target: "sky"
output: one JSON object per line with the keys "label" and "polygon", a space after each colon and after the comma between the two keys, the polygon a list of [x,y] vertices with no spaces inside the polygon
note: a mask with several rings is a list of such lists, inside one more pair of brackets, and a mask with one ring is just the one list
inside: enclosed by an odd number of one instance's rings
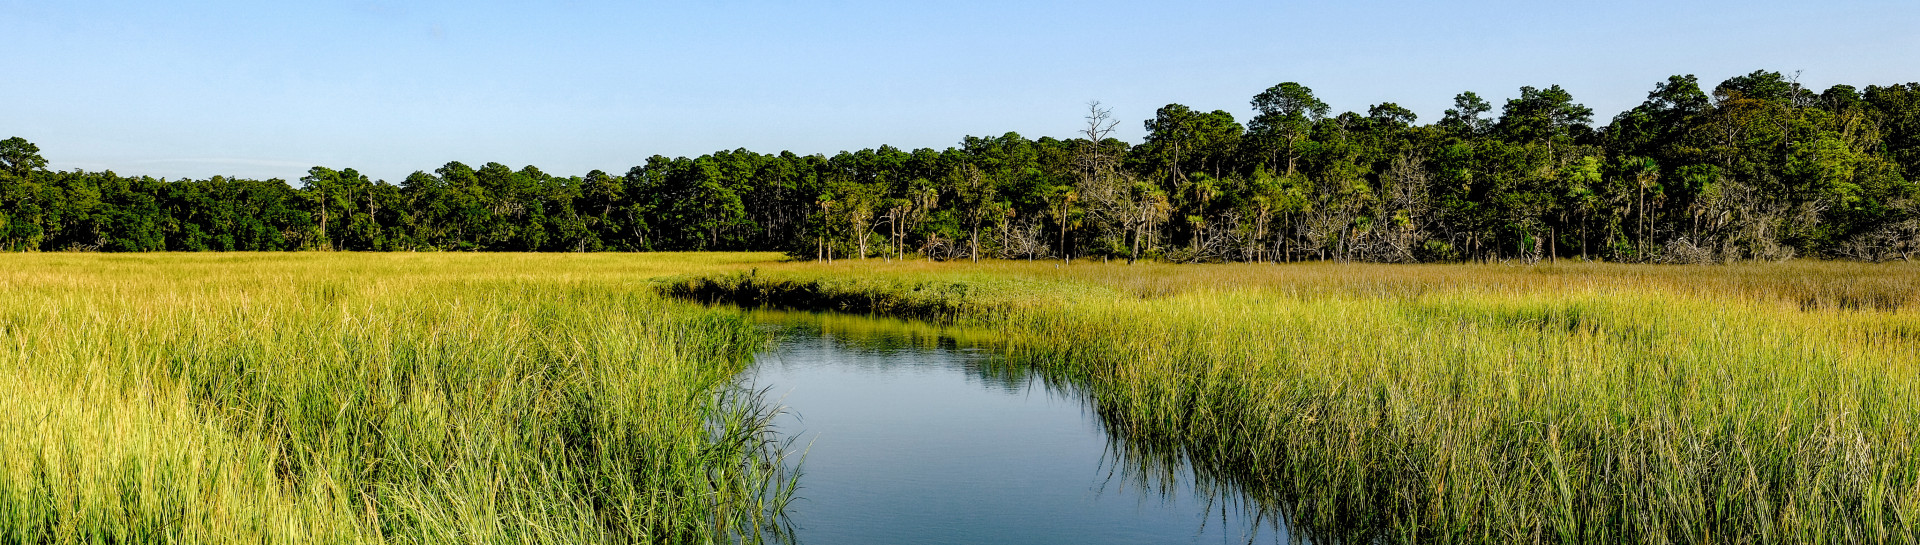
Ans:
{"label": "sky", "polygon": [[1635,105],[1670,74],[1697,74],[1705,87],[1758,69],[1795,73],[1810,88],[1920,82],[1920,1],[1664,1],[1248,2],[1009,1],[935,2],[820,1],[510,2],[36,2],[0,0],[0,138],[17,135],[37,144],[51,167],[171,178],[225,176],[298,180],[312,165],[354,169],[391,183],[452,161],[533,165],[555,176],[624,171],[653,155],[692,156],[727,149],[814,154],[878,147],[947,148],[969,135],[1072,136],[1097,99],[1121,122],[1114,136],[1138,143],[1154,110],[1172,102],[1249,119],[1251,96],[1284,81],[1306,84],[1338,113],[1395,101],[1430,123],[1463,91],[1474,91],[1498,105],[1525,86],[1561,85],[1593,110],[1598,124]]}

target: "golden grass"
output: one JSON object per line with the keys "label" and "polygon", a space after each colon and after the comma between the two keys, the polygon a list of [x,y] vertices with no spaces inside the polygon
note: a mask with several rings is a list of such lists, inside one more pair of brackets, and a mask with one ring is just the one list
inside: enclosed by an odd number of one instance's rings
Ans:
{"label": "golden grass", "polygon": [[995,336],[1007,362],[1088,397],[1132,468],[1159,480],[1189,462],[1210,487],[1242,494],[1306,534],[1331,540],[1413,542],[1914,542],[1920,523],[1920,404],[1920,266],[1811,262],[1701,267],[1611,265],[1212,265],[880,262],[790,263],[768,254],[519,255],[513,254],[9,254],[0,265],[0,429],[0,543],[163,542],[699,542],[782,538],[779,514],[796,484],[767,425],[768,408],[732,382],[762,339],[739,313],[663,301],[654,292],[745,302],[784,302],[966,322]]}
{"label": "golden grass", "polygon": [[769,256],[714,254],[597,255],[315,254],[110,255],[9,254],[0,262],[0,435],[0,543],[186,542],[698,542],[777,537],[792,482],[767,426],[768,408],[731,381],[763,340],[738,313],[709,311],[657,298],[646,278],[670,272],[728,269]]}
{"label": "golden grass", "polygon": [[[1526,265],[1482,264],[1340,264],[1336,263],[1179,265],[1143,262],[1139,264],[1080,262],[1065,267],[1054,261],[987,260],[980,263],[919,261],[868,261],[754,263],[754,269],[777,278],[860,280],[871,282],[958,282],[972,285],[980,296],[1013,299],[1057,300],[1062,285],[1081,292],[1093,286],[1149,299],[1190,292],[1256,289],[1303,296],[1335,293],[1387,297],[1413,296],[1427,293],[1471,291],[1497,296],[1577,290],[1655,292],[1724,301],[1735,300],[1777,303],[1800,309],[1889,310],[1920,308],[1920,264],[1802,261],[1704,266],[1633,265],[1597,262]],[[1029,285],[1001,286],[1013,282]]]}
{"label": "golden grass", "polygon": [[1920,375],[1920,266],[1814,262],[1698,267],[1612,265],[1122,265],[1003,262],[969,264],[867,262],[763,266],[753,274],[684,278],[664,285],[669,293],[757,302],[874,300],[871,310],[954,320],[997,329],[1008,360],[1089,397],[1130,465],[1165,478],[1179,463],[1192,463],[1208,483],[1243,493],[1308,536],[1350,542],[1904,543],[1920,537]]}

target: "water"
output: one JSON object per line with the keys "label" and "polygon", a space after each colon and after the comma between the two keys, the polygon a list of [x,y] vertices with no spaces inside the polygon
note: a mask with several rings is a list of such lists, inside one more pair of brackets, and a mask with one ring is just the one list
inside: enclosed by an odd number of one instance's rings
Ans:
{"label": "water", "polygon": [[817,544],[1110,543],[1257,543],[1286,541],[1275,525],[1245,516],[1232,500],[1209,501],[1191,488],[1192,478],[1162,477],[1144,484],[1113,451],[1097,419],[1080,398],[986,364],[986,356],[946,333],[918,323],[785,313],[756,313],[762,320],[788,329],[788,335],[775,349],[762,354],[746,379],[788,408],[779,429],[806,450],[798,500],[789,508],[800,542]]}

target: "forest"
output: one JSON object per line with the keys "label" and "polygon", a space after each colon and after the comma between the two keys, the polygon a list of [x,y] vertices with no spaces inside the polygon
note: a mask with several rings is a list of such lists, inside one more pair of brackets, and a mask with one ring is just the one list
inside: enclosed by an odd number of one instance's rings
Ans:
{"label": "forest", "polygon": [[0,142],[0,247],[13,251],[779,251],[807,261],[881,257],[1274,262],[1307,261],[1436,262],[1578,259],[1649,263],[1714,263],[1795,258],[1911,261],[1920,248],[1920,83],[1807,89],[1791,74],[1758,70],[1705,89],[1694,75],[1673,76],[1655,85],[1643,103],[1601,124],[1561,86],[1527,87],[1498,107],[1473,92],[1460,93],[1441,119],[1422,125],[1412,111],[1391,102],[1337,115],[1306,86],[1287,81],[1251,97],[1254,116],[1243,123],[1227,112],[1169,103],[1144,122],[1147,136],[1135,145],[1110,136],[1120,121],[1095,102],[1074,137],[968,136],[945,150],[880,147],[826,156],[730,150],[693,158],[653,156],[624,172],[558,176],[530,167],[452,162],[391,184],[346,168],[314,167],[298,181],[215,178],[170,180],[103,172],[49,170],[37,146],[19,136]]}

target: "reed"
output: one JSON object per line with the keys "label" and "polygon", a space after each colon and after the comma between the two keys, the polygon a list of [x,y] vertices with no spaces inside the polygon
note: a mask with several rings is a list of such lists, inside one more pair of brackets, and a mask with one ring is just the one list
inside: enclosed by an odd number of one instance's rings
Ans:
{"label": "reed", "polygon": [[765,340],[738,312],[704,309],[658,298],[644,279],[661,274],[730,269],[765,255],[530,256],[277,254],[133,255],[12,254],[0,271],[0,412],[0,543],[439,542],[585,543],[600,542],[698,543],[777,540],[786,534],[782,513],[796,479],[770,426],[773,407],[732,379]]}
{"label": "reed", "polygon": [[[1806,261],[1742,263],[1707,267],[1578,262],[1528,265],[1496,264],[1396,264],[1338,263],[1181,265],[1147,262],[1138,265],[1092,262],[1063,266],[1056,262],[993,260],[971,263],[918,260],[845,260],[831,263],[811,262],[756,263],[739,269],[695,271],[662,280],[670,283],[755,281],[764,284],[788,282],[816,289],[825,302],[878,298],[882,305],[847,304],[845,310],[901,314],[885,300],[946,308],[949,314],[966,306],[968,316],[979,316],[982,310],[1054,305],[1119,296],[1155,299],[1196,291],[1257,290],[1300,297],[1340,294],[1373,297],[1408,297],[1426,293],[1470,291],[1496,296],[1588,290],[1629,291],[1784,306],[1804,310],[1867,310],[1887,312],[1920,308],[1920,264]],[[765,290],[763,297],[790,296],[791,287]],[[931,296],[949,299],[936,304]]]}
{"label": "reed", "polygon": [[762,266],[753,277],[709,276],[719,286],[851,286],[908,301],[934,299],[910,287],[958,284],[974,300],[943,303],[954,320],[997,330],[1004,360],[1086,395],[1130,465],[1149,475],[1178,475],[1167,469],[1190,463],[1201,479],[1232,488],[1303,535],[1324,542],[1514,543],[1911,543],[1920,538],[1920,314],[1920,267],[1806,262],[1705,267],[1622,266],[1609,264],[1422,266],[1337,265],[1126,266],[906,263]]}

